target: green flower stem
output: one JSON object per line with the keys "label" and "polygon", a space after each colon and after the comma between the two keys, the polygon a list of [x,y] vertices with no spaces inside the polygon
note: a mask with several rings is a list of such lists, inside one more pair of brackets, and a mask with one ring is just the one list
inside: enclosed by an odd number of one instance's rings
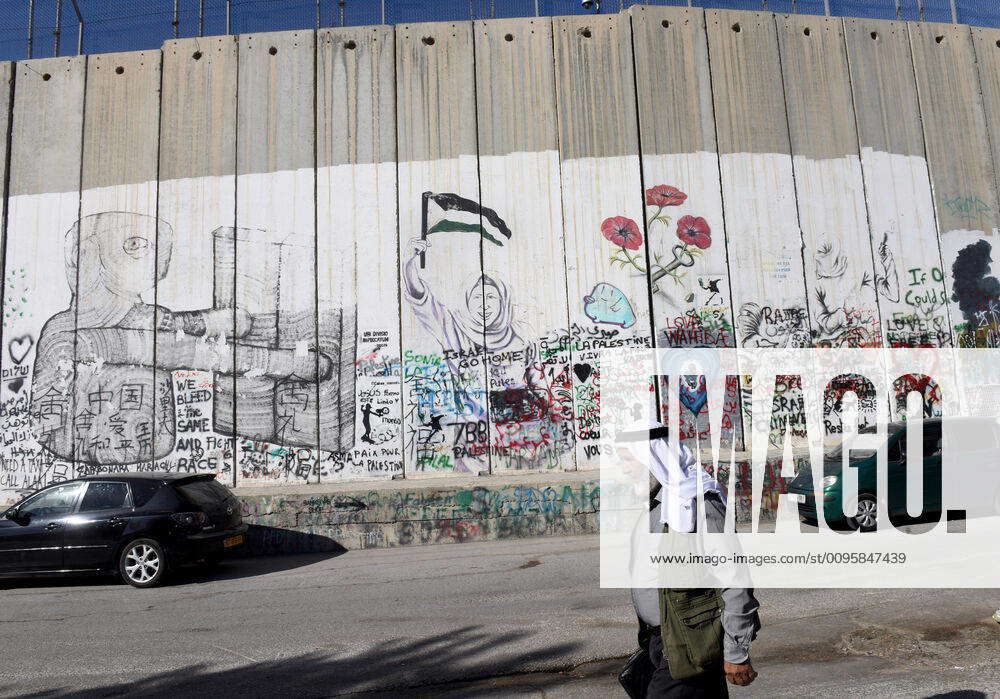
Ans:
{"label": "green flower stem", "polygon": [[[665,266],[656,262],[651,263],[649,272],[642,266],[638,262],[638,255],[633,256],[625,247],[620,247],[620,251],[624,258],[620,258],[617,251],[612,259],[632,267],[642,274],[657,272],[665,270]],[[684,244],[685,252],[693,256],[702,256],[705,252],[699,248]],[[667,273],[675,282],[679,280],[682,275],[675,269]]]}
{"label": "green flower stem", "polygon": [[[645,274],[647,273],[646,269],[639,265],[636,258],[629,254],[628,250],[624,247],[619,248],[626,259],[618,261],[629,264],[641,273]],[[619,258],[616,252],[615,259]]]}
{"label": "green flower stem", "polygon": [[654,223],[658,221],[662,222],[665,226],[669,226],[670,220],[671,220],[669,216],[663,216],[662,213],[665,207],[660,205],[657,209],[656,213],[653,217],[648,219],[648,225],[650,226]]}

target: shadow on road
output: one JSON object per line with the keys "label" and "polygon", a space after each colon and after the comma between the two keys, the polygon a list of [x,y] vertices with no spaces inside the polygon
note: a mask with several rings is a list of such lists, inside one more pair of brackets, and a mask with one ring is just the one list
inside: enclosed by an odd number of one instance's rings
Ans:
{"label": "shadow on road", "polygon": [[[280,548],[272,548],[270,554],[228,558],[217,565],[211,566],[195,563],[180,566],[173,571],[165,585],[171,586],[254,577],[297,568],[341,555],[348,550],[332,540],[321,536],[267,527],[252,527],[251,531],[258,530],[257,535],[268,537],[272,541],[283,541],[290,544],[289,550],[297,552],[283,555]],[[102,575],[92,575],[10,578],[0,579],[0,590],[81,586],[112,586],[126,584],[116,575],[106,574]],[[304,550],[312,551],[309,553],[300,553]],[[255,550],[244,554],[259,552]]]}
{"label": "shadow on road", "polygon": [[328,537],[312,533],[276,527],[250,524],[247,532],[245,549],[249,555],[264,555],[314,553],[342,553],[347,549],[338,542]]}
{"label": "shadow on road", "polygon": [[[534,648],[518,654],[502,650],[531,636],[529,632],[515,632],[499,635],[485,627],[470,626],[420,640],[394,639],[352,655],[336,657],[313,653],[249,664],[225,670],[212,669],[202,664],[111,684],[86,688],[65,687],[29,694],[16,691],[16,685],[0,686],[0,695],[14,692],[24,697],[69,698],[127,696],[160,697],[195,696],[229,697],[268,696],[329,696],[343,693],[378,692],[394,696],[420,694],[425,696],[438,694],[443,684],[453,681],[467,681],[518,672],[529,662],[535,665],[562,659],[582,645],[575,642],[557,643],[541,649]],[[572,680],[569,676],[548,673],[531,684],[552,686]],[[406,633],[406,626],[401,624],[399,633]]]}
{"label": "shadow on road", "polygon": [[204,583],[212,581],[233,580],[253,577],[290,570],[320,562],[340,555],[347,550],[336,552],[263,556],[227,559],[214,566],[206,567],[195,564],[182,567],[177,570],[166,585],[173,586]]}

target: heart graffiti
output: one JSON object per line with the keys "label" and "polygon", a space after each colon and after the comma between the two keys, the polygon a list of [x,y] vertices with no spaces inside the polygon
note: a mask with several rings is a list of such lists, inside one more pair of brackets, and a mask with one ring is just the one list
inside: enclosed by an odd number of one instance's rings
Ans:
{"label": "heart graffiti", "polygon": [[573,365],[573,372],[582,384],[587,381],[593,372],[593,368],[590,364],[584,363],[577,363]]}
{"label": "heart graffiti", "polygon": [[9,353],[13,361],[17,364],[21,364],[34,344],[33,336],[27,335],[23,335],[9,340],[8,347]]}
{"label": "heart graffiti", "polygon": [[701,377],[696,390],[693,390],[686,379],[680,380],[679,395],[680,402],[691,411],[693,415],[697,416],[707,401],[707,389],[704,377]]}

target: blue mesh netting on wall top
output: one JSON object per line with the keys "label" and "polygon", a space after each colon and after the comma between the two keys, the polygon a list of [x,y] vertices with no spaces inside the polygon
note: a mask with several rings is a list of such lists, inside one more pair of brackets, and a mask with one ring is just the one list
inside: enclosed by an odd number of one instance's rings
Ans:
{"label": "blue mesh netting on wall top", "polygon": [[[83,52],[94,53],[156,48],[173,36],[187,37],[205,34],[243,33],[328,26],[445,21],[540,15],[545,16],[588,13],[579,0],[358,0],[230,0],[104,0],[76,0],[84,20]],[[828,9],[832,15],[920,21],[952,22],[1000,28],[1000,2],[996,0],[795,0],[646,0],[648,4],[823,14]],[[33,7],[30,55],[37,57],[52,56],[56,51],[56,29],[60,24],[59,49],[62,54],[76,53],[78,23],[72,0],[4,0],[0,22],[0,59],[22,59],[29,55],[29,8]],[[635,0],[601,0],[600,13],[614,13],[639,2]],[[57,5],[62,2],[61,22],[57,20]]]}

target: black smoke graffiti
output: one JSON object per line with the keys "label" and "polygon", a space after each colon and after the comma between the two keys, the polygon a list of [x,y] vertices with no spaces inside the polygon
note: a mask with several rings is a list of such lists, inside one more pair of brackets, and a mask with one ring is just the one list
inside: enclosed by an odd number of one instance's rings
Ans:
{"label": "black smoke graffiti", "polygon": [[990,242],[981,240],[969,245],[959,251],[952,266],[953,282],[952,300],[957,302],[965,321],[965,328],[959,331],[959,346],[969,347],[986,346],[996,346],[997,328],[1000,324],[1000,281],[995,277],[990,275],[992,259]]}

